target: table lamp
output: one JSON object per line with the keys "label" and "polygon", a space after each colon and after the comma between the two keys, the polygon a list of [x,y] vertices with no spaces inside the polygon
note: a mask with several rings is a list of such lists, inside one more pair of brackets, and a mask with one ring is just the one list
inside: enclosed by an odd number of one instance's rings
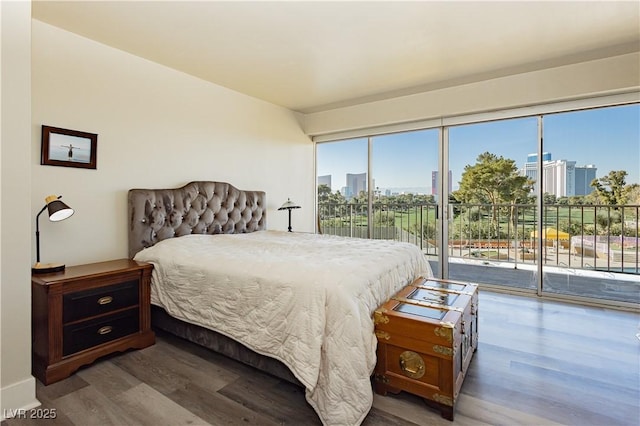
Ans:
{"label": "table lamp", "polygon": [[51,195],[45,198],[46,205],[39,211],[36,217],[36,254],[37,256],[35,265],[32,268],[32,273],[39,274],[64,271],[65,267],[65,264],[44,263],[40,263],[40,247],[39,238],[40,234],[39,229],[39,216],[46,210],[48,210],[49,220],[55,222],[63,220],[73,215],[74,210],[61,201],[60,200],[61,196]]}
{"label": "table lamp", "polygon": [[302,207],[293,202],[288,198],[287,201],[277,210],[288,210],[288,232],[292,232],[291,219],[291,210],[300,208]]}

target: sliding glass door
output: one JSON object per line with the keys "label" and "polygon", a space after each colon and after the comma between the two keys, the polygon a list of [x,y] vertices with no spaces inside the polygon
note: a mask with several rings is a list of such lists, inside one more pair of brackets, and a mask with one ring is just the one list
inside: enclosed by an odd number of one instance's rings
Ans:
{"label": "sliding glass door", "polygon": [[623,106],[544,115],[544,148],[549,157],[542,165],[544,199],[543,224],[544,260],[542,289],[545,293],[640,303],[640,246],[639,241],[640,195],[640,105]]}
{"label": "sliding glass door", "polygon": [[536,230],[536,197],[535,192],[538,143],[537,118],[531,117],[457,126],[448,129],[449,171],[452,183],[449,194],[448,240],[447,247],[449,258],[449,278],[454,279],[479,282],[517,288],[536,289],[537,252],[530,234]]}
{"label": "sliding glass door", "polygon": [[434,183],[438,173],[438,129],[425,130],[390,134],[371,138],[372,150],[371,159],[373,183],[373,237],[409,242],[419,246],[428,258],[436,263],[438,256],[437,209],[436,205],[438,194]]}
{"label": "sliding glass door", "polygon": [[368,210],[368,138],[359,138],[322,144],[317,145],[317,164],[318,232],[326,234],[364,238],[368,238],[368,225],[369,221]]}

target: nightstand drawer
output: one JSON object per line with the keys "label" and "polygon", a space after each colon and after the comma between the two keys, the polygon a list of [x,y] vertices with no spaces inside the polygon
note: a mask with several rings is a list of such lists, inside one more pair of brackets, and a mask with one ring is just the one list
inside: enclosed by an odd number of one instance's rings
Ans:
{"label": "nightstand drawer", "polygon": [[138,279],[125,282],[105,287],[66,294],[63,297],[63,322],[67,323],[85,318],[102,314],[130,306],[138,305],[139,301]]}
{"label": "nightstand drawer", "polygon": [[102,344],[139,331],[139,309],[135,308],[122,312],[104,317],[64,326],[63,331],[63,356],[67,356],[76,352]]}

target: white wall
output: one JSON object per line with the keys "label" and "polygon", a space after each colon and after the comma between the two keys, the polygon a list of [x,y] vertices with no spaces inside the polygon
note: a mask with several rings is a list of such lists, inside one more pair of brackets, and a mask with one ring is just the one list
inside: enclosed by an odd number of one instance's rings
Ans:
{"label": "white wall", "polygon": [[[241,189],[266,191],[268,204],[267,221],[269,229],[287,230],[287,214],[276,209],[289,197],[304,206],[293,214],[294,229],[308,231],[314,230],[314,173],[313,144],[301,129],[295,114],[290,111],[190,76],[34,20],[33,25],[32,69],[33,109],[32,113],[31,212],[34,217],[48,194],[61,194],[65,202],[75,209],[75,215],[63,222],[51,223],[41,217],[41,261],[46,262],[64,262],[69,265],[127,257],[127,191],[131,188],[173,188],[193,180],[226,181]],[[97,170],[39,165],[41,124],[98,134]]]}
{"label": "white wall", "polygon": [[0,86],[1,108],[0,183],[0,392],[0,420],[8,410],[33,407],[39,404],[35,397],[35,382],[31,374],[30,280],[31,242],[30,158],[31,98],[30,80],[31,4],[27,2],[11,2],[1,1],[0,6],[1,48],[1,82]]}
{"label": "white wall", "polygon": [[402,123],[494,111],[571,100],[636,91],[640,88],[640,53],[633,53],[608,58],[520,74],[426,92],[305,115],[304,122],[305,132],[310,135],[323,135]]}

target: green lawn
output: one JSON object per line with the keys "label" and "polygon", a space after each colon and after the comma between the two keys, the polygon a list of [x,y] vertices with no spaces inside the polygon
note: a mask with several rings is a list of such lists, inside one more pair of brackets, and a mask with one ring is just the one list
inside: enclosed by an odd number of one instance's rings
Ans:
{"label": "green lawn", "polygon": [[[535,229],[549,227],[565,231],[569,230],[571,224],[574,230],[585,225],[593,225],[598,212],[607,212],[607,207],[581,206],[555,206],[544,206],[543,226],[536,226],[537,218],[535,206],[518,206],[517,230],[521,233],[521,238]],[[380,206],[374,206],[375,212],[375,226],[395,226],[405,230],[412,231],[421,224],[424,226],[436,224],[436,206],[431,204],[424,206],[411,206],[407,208],[393,207],[386,207],[382,211]],[[452,220],[452,224],[461,223],[470,224],[487,223],[491,222],[491,206],[485,206],[481,209],[476,206],[468,210],[463,208],[461,212]],[[342,221],[344,227],[352,223],[356,226],[367,226],[366,208],[361,207],[354,210],[354,215],[351,219],[347,214]],[[498,222],[502,233],[513,234],[513,225],[509,225],[509,212],[503,208],[498,210]]]}

